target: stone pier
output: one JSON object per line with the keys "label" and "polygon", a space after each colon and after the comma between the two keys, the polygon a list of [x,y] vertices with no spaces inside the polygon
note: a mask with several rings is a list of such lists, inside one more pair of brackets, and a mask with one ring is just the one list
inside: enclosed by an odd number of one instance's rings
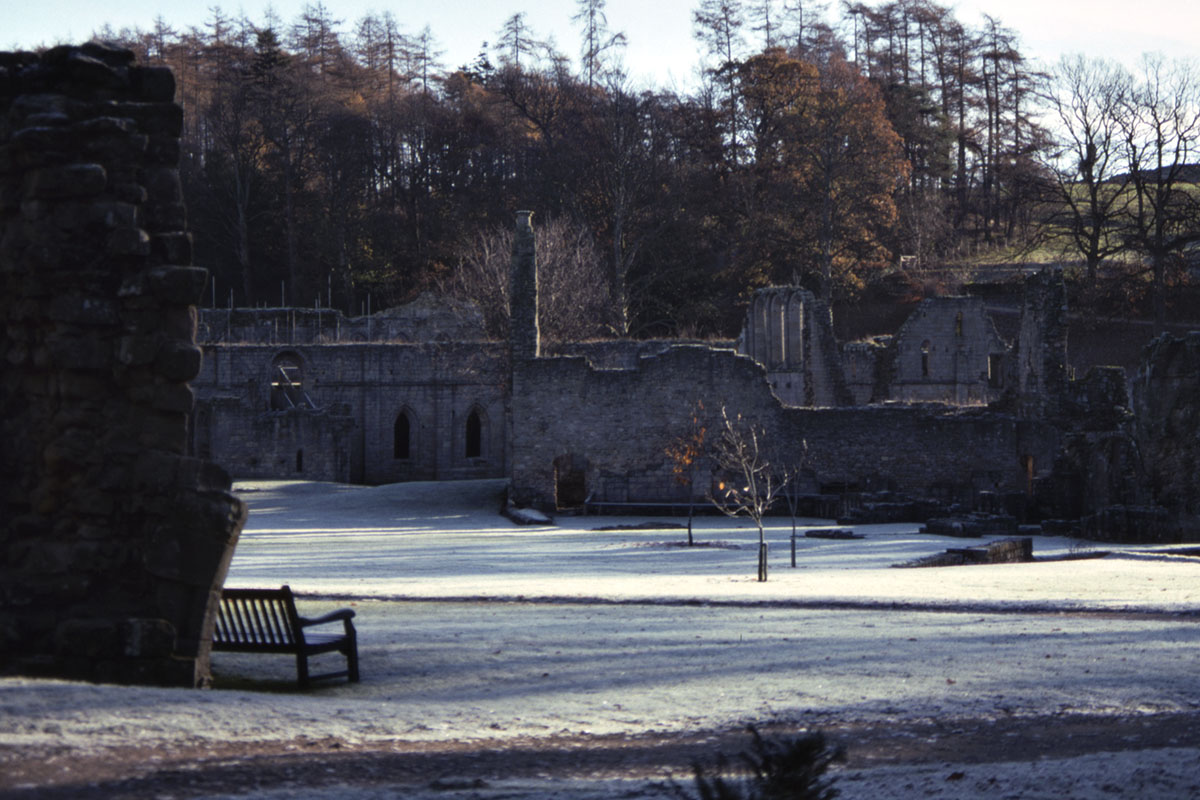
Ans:
{"label": "stone pier", "polygon": [[42,53],[0,53],[0,552],[0,671],[114,682],[196,685],[208,681],[211,617],[246,512],[223,469],[186,455],[193,395],[188,383],[201,369],[201,353],[194,343],[197,301],[205,284],[206,272],[193,266],[178,169],[182,109],[173,102],[175,80],[168,69],[137,66],[132,52],[93,43],[79,47],[57,47]]}

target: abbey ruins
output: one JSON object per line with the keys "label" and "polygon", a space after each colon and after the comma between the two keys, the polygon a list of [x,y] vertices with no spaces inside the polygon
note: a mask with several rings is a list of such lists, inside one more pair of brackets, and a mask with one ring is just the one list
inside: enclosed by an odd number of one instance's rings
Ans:
{"label": "abbey ruins", "polygon": [[1200,494],[1195,479],[1200,440],[1200,333],[1154,340],[1137,375],[1109,367],[1071,375],[1062,275],[1049,271],[1027,278],[1015,337],[1002,338],[982,300],[972,297],[928,298],[892,337],[839,343],[827,308],[800,288],[762,289],[749,304],[740,338],[724,344],[665,341],[598,341],[543,348],[538,331],[536,258],[530,214],[518,213],[512,277],[511,342],[487,341],[475,310],[431,297],[368,317],[349,319],[330,309],[195,309],[206,278],[192,263],[177,168],[180,116],[170,71],[135,66],[129,52],[89,45],[34,54],[0,54],[0,338],[4,557],[0,565],[0,646],[5,668],[107,680],[188,683],[205,681],[213,596],[222,583],[244,515],[227,475],[362,483],[509,477],[512,502],[553,511],[593,504],[674,503],[702,497],[711,474],[702,463],[681,483],[665,452],[698,408],[736,412],[766,428],[778,458],[795,460],[807,497],[931,503],[939,509],[988,510],[1094,538],[1176,541],[1200,536]]}
{"label": "abbey ruins", "polygon": [[1190,413],[1200,338],[1156,341],[1141,372],[1130,382],[1121,368],[1099,368],[1073,379],[1067,352],[1067,313],[1062,275],[1052,271],[1028,277],[1014,342],[1001,338],[981,298],[941,297],[924,300],[893,337],[845,344],[834,339],[829,311],[807,290],[783,288],[761,290],[749,305],[740,338],[723,346],[669,341],[605,341],[574,343],[543,351],[537,329],[535,259],[529,213],[521,212],[513,267],[512,342],[486,341],[476,312],[427,297],[402,308],[354,320],[324,309],[204,309],[200,328],[205,355],[191,431],[194,451],[241,476],[365,482],[511,477],[513,501],[549,510],[702,500],[711,473],[703,465],[688,486],[678,480],[665,451],[697,407],[732,410],[765,427],[780,459],[792,454],[811,498],[843,495],[920,498],[965,510],[984,508],[1098,538],[1173,539],[1196,532],[1197,499],[1187,479],[1198,442]]}

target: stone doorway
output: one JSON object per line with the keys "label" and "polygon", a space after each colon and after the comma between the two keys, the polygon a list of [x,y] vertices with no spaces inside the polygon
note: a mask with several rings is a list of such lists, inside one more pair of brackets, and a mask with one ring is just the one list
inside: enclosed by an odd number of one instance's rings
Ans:
{"label": "stone doorway", "polygon": [[587,459],[574,454],[567,454],[557,457],[554,462],[555,484],[555,505],[558,510],[584,509],[587,499]]}

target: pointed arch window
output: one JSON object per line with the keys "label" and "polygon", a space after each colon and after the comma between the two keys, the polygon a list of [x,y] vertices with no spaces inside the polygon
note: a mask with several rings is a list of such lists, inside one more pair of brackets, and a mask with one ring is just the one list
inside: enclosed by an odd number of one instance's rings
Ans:
{"label": "pointed arch window", "polygon": [[483,429],[483,419],[477,407],[471,411],[466,420],[465,433],[465,458],[478,458],[482,456]]}
{"label": "pointed arch window", "polygon": [[411,458],[412,433],[411,428],[411,421],[406,411],[402,410],[397,416],[394,424],[393,437],[393,459],[404,460]]}

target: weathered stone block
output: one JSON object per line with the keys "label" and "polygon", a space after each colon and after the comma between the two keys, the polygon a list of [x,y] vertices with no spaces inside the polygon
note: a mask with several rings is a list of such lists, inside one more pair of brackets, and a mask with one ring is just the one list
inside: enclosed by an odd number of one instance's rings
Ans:
{"label": "weathered stone block", "polygon": [[140,130],[146,134],[179,138],[183,127],[183,110],[178,104],[167,103],[118,102],[111,106],[113,115],[132,118],[137,122]]}
{"label": "weathered stone block", "polygon": [[74,336],[66,334],[56,336],[47,342],[47,348],[51,361],[57,368],[65,370],[104,370],[111,366],[112,348],[108,340],[86,335]]}
{"label": "weathered stone block", "polygon": [[107,250],[110,254],[120,256],[147,256],[150,252],[150,236],[146,231],[136,227],[122,227],[112,231],[107,244]]}
{"label": "weathered stone block", "polygon": [[110,66],[121,67],[132,65],[136,59],[136,54],[131,50],[106,42],[93,40],[82,45],[78,48],[82,53],[98,60]]}
{"label": "weathered stone block", "polygon": [[175,649],[176,629],[165,619],[134,619],[126,619],[122,625],[123,655],[141,658],[152,658],[169,657]]}
{"label": "weathered stone block", "polygon": [[139,366],[152,363],[157,355],[161,345],[160,337],[149,335],[129,335],[119,338],[117,348],[117,357],[120,362],[128,366]]}
{"label": "weathered stone block", "polygon": [[58,653],[84,657],[92,659],[107,658],[120,655],[123,649],[123,638],[119,621],[110,619],[77,619],[66,619],[55,628],[54,635],[55,648]]}
{"label": "weathered stone block", "polygon": [[162,345],[155,360],[155,369],[158,374],[171,381],[183,382],[195,378],[200,372],[202,360],[202,351],[194,345],[176,340],[167,339]]}
{"label": "weathered stone block", "polygon": [[71,295],[65,295],[52,299],[47,316],[56,321],[86,326],[110,326],[116,324],[119,319],[115,302],[106,298]]}
{"label": "weathered stone block", "polygon": [[183,203],[148,201],[145,206],[145,219],[147,228],[153,232],[183,230],[186,226],[187,217],[186,208]]}
{"label": "weathered stone block", "polygon": [[56,199],[95,195],[104,191],[107,183],[107,172],[100,164],[74,164],[60,167],[45,167],[27,173],[25,180],[25,195],[32,199]]}
{"label": "weathered stone block", "polygon": [[[192,263],[193,257],[193,242],[191,234],[182,232],[159,233],[152,237],[152,254],[165,264],[182,265],[188,265]],[[198,295],[190,302],[197,302]]]}
{"label": "weathered stone block", "polygon": [[181,204],[183,199],[180,178],[178,169],[170,167],[156,167],[146,171],[143,185],[146,187],[149,202],[168,204]]}
{"label": "weathered stone block", "polygon": [[169,453],[182,454],[186,451],[187,441],[186,415],[159,411],[150,411],[141,416],[137,432],[136,442],[143,448],[165,451]]}

